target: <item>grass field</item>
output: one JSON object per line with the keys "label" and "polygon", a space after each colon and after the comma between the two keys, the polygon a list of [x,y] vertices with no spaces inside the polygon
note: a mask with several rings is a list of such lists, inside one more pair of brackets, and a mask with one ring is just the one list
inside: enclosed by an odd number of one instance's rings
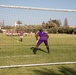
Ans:
{"label": "grass field", "polygon": [[[49,36],[49,44],[50,50],[50,54],[48,54],[46,49],[43,43],[40,47],[43,50],[38,50],[36,55],[33,54],[31,47],[34,47],[36,42],[35,37],[35,35],[30,36],[26,36],[23,38],[23,42],[19,42],[18,39],[19,41],[19,36],[7,36],[4,34],[0,34],[0,66],[18,65],[31,64],[49,63],[58,62],[76,62],[76,35],[59,34],[49,34],[50,38]],[[76,64],[68,64],[66,65],[58,65],[42,66],[28,67],[12,68],[0,69],[0,75],[76,75]]]}

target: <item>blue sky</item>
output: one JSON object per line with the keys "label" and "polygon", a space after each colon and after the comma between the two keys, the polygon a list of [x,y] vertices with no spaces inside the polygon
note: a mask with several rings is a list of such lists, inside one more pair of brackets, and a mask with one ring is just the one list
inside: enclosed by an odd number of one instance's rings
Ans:
{"label": "blue sky", "polygon": [[[15,5],[15,6],[28,6],[28,7],[39,7],[39,8],[57,8],[57,9],[73,9],[76,10],[76,0],[0,0],[0,5]],[[55,18],[55,17],[58,17],[58,19],[61,19],[62,18],[62,22],[64,20],[64,18],[68,18],[69,19],[69,23],[71,21],[70,25],[71,24],[75,26],[76,24],[75,24],[76,18],[75,17],[76,16],[76,12],[71,14],[71,13],[66,13],[64,16],[64,17],[62,17],[63,16],[63,13],[60,16],[58,12],[58,16],[57,16],[57,14],[55,16],[52,16],[51,14],[49,18],[48,21],[50,18],[52,18],[52,17]],[[3,19],[5,19],[4,21],[5,21],[6,24],[7,24],[7,21],[10,23],[10,22],[12,20],[11,17],[9,18],[9,16],[7,16],[7,12],[6,13],[4,13],[4,16],[2,16],[0,15],[0,18],[2,17]],[[47,13],[46,12],[43,14],[48,15],[48,12]],[[1,10],[0,11],[4,11],[4,10],[2,10],[2,8],[0,8]],[[17,18],[17,17],[12,17],[12,18]],[[41,17],[43,16],[40,13]],[[4,16],[7,16],[7,17],[4,18]],[[4,12],[0,12],[0,14]],[[8,17],[8,19],[6,20],[7,17]],[[10,13],[13,13],[10,11]],[[39,19],[42,19],[42,18],[39,18]],[[2,19],[0,19],[1,22]],[[15,12],[17,11],[15,10]],[[24,13],[22,13],[23,15]],[[24,18],[23,16],[22,18]],[[36,19],[34,18],[34,20]],[[25,12],[25,11],[22,11]],[[42,12],[39,12],[42,13]],[[53,12],[51,13],[52,14]],[[38,20],[35,20],[38,21]],[[35,12],[35,13],[37,13]],[[15,20],[13,22],[14,22]],[[29,11],[28,11],[29,12]],[[17,13],[16,13],[17,14]],[[8,14],[9,15],[9,14]],[[53,14],[54,15],[54,14]],[[66,15],[67,15],[67,16]],[[35,17],[35,16],[34,16]],[[37,17],[37,16],[36,16]],[[59,16],[59,17],[58,16]],[[65,17],[66,16],[66,17]],[[33,18],[32,18],[33,19]],[[17,19],[18,20],[18,19]],[[25,19],[24,19],[25,20]],[[9,20],[9,21],[8,20]],[[42,20],[43,21],[43,20]],[[35,21],[34,21],[35,22]],[[12,23],[12,22],[11,23]]]}

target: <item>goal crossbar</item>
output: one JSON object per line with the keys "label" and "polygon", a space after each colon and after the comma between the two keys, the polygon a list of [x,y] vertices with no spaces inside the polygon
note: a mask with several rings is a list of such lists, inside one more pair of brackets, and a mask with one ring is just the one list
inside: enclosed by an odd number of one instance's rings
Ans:
{"label": "goal crossbar", "polygon": [[43,8],[33,7],[21,6],[17,6],[5,5],[0,5],[0,7],[7,8],[15,8],[20,9],[24,9],[37,10],[42,10],[47,11],[45,10],[49,11],[53,11],[64,12],[76,12],[76,10],[66,9],[61,9],[49,8]]}

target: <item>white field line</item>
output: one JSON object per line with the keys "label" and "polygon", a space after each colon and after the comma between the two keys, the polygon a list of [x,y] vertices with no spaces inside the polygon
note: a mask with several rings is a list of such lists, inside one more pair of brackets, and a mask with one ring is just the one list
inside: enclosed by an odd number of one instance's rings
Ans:
{"label": "white field line", "polygon": [[55,65],[61,65],[72,64],[76,64],[76,62],[57,62],[53,63],[47,63],[35,64],[31,64],[19,65],[14,65],[4,66],[0,66],[0,69],[5,68],[12,68],[23,67],[27,67],[38,66],[42,66]]}
{"label": "white field line", "polygon": [[25,57],[29,57],[40,56],[38,55],[20,55],[16,56],[1,56],[0,58],[14,58]]}

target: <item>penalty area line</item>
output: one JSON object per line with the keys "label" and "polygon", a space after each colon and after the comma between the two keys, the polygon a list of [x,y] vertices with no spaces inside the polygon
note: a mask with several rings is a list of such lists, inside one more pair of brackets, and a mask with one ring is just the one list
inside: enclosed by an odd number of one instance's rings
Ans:
{"label": "penalty area line", "polygon": [[32,57],[36,56],[34,57],[39,56],[41,55],[19,55],[17,56],[6,56],[0,57],[1,58],[15,58],[26,57]]}
{"label": "penalty area line", "polygon": [[20,65],[16,65],[4,66],[0,66],[0,69],[5,68],[13,68],[24,67],[28,67],[39,66],[43,66],[56,65],[61,65],[72,64],[76,64],[76,62],[56,62],[52,63],[47,63],[35,64],[30,64]]}

